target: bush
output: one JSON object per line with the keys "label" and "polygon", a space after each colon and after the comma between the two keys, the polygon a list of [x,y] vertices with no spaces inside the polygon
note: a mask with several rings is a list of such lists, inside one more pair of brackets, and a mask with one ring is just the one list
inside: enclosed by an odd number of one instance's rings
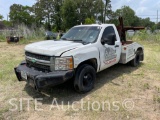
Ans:
{"label": "bush", "polygon": [[23,25],[19,25],[17,29],[15,30],[1,30],[0,33],[0,42],[5,41],[6,41],[6,37],[9,36],[16,36],[20,37],[23,36],[23,41],[27,42],[31,41],[42,40],[45,38],[45,29],[43,27],[39,28],[28,28],[27,26]]}
{"label": "bush", "polygon": [[92,17],[90,18],[86,18],[85,20],[85,24],[94,24],[95,22],[94,18]]}
{"label": "bush", "polygon": [[140,40],[140,41],[144,41],[153,42],[160,43],[160,34],[158,33],[147,33],[147,31],[143,30],[145,31],[140,31],[136,33],[134,34],[136,35],[131,36],[127,36],[129,40],[130,39],[131,39],[135,41]]}

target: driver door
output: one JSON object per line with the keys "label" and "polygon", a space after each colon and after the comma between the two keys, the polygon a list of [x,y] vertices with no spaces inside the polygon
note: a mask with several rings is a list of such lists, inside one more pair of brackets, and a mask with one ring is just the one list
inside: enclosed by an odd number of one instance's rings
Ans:
{"label": "driver door", "polygon": [[114,26],[108,26],[110,27],[106,27],[103,33],[101,41],[102,45],[100,49],[100,54],[101,66],[100,70],[103,70],[119,62],[120,56],[120,40],[117,40],[114,28],[112,27]]}

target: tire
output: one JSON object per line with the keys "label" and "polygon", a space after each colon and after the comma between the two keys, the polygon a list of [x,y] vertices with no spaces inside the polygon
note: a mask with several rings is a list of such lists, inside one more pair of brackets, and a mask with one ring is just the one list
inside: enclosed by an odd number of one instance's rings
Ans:
{"label": "tire", "polygon": [[74,88],[77,92],[81,93],[85,93],[90,91],[94,88],[94,84],[96,77],[96,72],[95,70],[92,66],[85,64],[81,66],[77,69],[75,76],[74,84]]}
{"label": "tire", "polygon": [[135,58],[132,60],[131,60],[130,64],[131,62],[131,66],[136,67],[140,64],[140,51],[137,51],[136,54]]}

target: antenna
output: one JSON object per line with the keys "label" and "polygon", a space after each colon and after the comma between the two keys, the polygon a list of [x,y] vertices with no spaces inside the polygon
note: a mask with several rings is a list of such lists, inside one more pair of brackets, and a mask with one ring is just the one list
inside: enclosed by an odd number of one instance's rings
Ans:
{"label": "antenna", "polygon": [[159,17],[158,19],[158,13],[159,11],[157,9],[157,23],[158,25],[158,21]]}

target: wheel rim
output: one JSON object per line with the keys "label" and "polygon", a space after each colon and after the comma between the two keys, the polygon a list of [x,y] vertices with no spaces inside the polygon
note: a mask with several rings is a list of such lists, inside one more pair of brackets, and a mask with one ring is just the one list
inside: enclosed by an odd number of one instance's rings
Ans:
{"label": "wheel rim", "polygon": [[84,88],[87,88],[92,86],[93,82],[93,77],[91,73],[86,73],[83,78],[83,84]]}

